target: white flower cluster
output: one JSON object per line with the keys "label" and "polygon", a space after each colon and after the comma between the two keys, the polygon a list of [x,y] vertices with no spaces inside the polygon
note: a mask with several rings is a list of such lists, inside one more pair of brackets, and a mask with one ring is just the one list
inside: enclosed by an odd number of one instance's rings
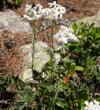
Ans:
{"label": "white flower cluster", "polygon": [[31,21],[34,20],[38,20],[38,19],[43,17],[44,19],[55,20],[62,19],[63,16],[62,16],[65,12],[66,14],[66,8],[60,5],[58,5],[55,1],[53,3],[49,3],[48,2],[49,8],[43,8],[43,6],[39,4],[35,4],[34,6],[30,5],[26,5],[24,17],[25,18]]}
{"label": "white flower cluster", "polygon": [[24,18],[28,19],[30,21],[37,20],[42,17],[42,14],[40,12],[43,8],[43,6],[39,4],[37,4],[33,7],[32,5],[28,5],[27,3],[25,10]]}
{"label": "white flower cluster", "polygon": [[61,25],[60,28],[60,29],[54,36],[55,39],[59,42],[67,44],[69,41],[73,41],[78,42],[79,40],[78,39],[73,32],[73,30],[69,28],[68,28],[65,26]]}
{"label": "white flower cluster", "polygon": [[86,105],[84,110],[100,110],[100,102],[99,102],[95,100],[91,101],[92,102],[85,101],[85,105]]}
{"label": "white flower cluster", "polygon": [[[48,3],[49,8],[43,8],[43,6],[39,4],[34,4],[34,6],[30,5],[26,5],[24,18],[28,19],[29,21],[38,20],[40,18],[46,19],[49,20],[58,20],[63,18],[63,14],[66,13],[66,8],[56,3],[56,1],[52,2],[54,3]],[[54,35],[54,38],[57,39],[58,42],[64,43],[68,43],[70,41],[76,41],[77,43],[78,39],[73,32],[73,31],[65,26],[62,25],[60,28],[60,29],[56,35]]]}

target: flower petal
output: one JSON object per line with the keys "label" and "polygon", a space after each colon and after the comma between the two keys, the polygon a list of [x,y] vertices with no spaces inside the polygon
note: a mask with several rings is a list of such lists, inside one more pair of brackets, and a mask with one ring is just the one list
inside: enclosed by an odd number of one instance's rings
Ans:
{"label": "flower petal", "polygon": [[100,103],[98,101],[94,100],[92,101],[97,105],[99,105]]}
{"label": "flower petal", "polygon": [[83,102],[86,103],[84,104],[88,106],[89,104],[89,102],[88,101]]}
{"label": "flower petal", "polygon": [[95,105],[94,104],[91,100],[90,105],[91,106]]}

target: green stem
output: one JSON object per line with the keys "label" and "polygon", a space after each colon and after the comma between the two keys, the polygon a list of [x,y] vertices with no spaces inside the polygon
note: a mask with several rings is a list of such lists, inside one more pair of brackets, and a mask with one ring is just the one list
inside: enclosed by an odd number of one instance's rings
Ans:
{"label": "green stem", "polygon": [[61,73],[61,69],[63,57],[64,49],[64,44],[62,44],[61,53],[61,61],[59,69],[60,75]]}
{"label": "green stem", "polygon": [[54,48],[53,43],[55,41],[53,41],[54,29],[54,21],[52,21],[52,24],[51,35],[52,38],[51,45],[52,50]]}
{"label": "green stem", "polygon": [[54,68],[53,65],[54,67],[53,62],[53,53],[54,55],[53,51],[54,47],[53,43],[54,41],[53,42],[54,29],[54,21],[52,21],[51,36],[51,51],[52,49],[51,58],[51,78],[53,78],[53,70]]}
{"label": "green stem", "polygon": [[32,38],[32,72],[33,74],[34,66],[34,54],[35,42],[36,34],[35,23],[35,19],[33,22],[34,24],[32,25],[34,25]]}
{"label": "green stem", "polygon": [[[54,47],[53,42],[54,42],[53,40],[54,30],[54,21],[52,20],[51,35],[51,83],[53,83],[53,72],[54,68],[53,65],[54,67],[53,63],[53,59],[54,49],[53,51]],[[52,98],[51,103],[48,109],[49,110],[53,110],[53,103],[54,105],[53,101],[54,103],[54,98]],[[54,87],[53,88],[54,90]]]}

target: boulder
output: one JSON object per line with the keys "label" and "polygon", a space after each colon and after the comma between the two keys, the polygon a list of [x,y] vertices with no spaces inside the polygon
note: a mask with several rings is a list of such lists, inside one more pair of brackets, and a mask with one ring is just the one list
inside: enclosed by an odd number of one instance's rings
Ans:
{"label": "boulder", "polygon": [[[36,73],[41,75],[41,72],[46,63],[50,61],[52,53],[51,50],[47,44],[48,43],[45,43],[41,41],[37,41],[35,44],[34,53],[34,59],[33,63],[34,65],[33,69],[37,72],[39,73]],[[33,77],[34,71],[32,73],[32,68],[31,70],[32,66],[32,44],[27,44],[29,45],[23,45],[21,48],[22,52],[25,56],[24,60],[24,64],[22,72],[19,77],[23,82],[33,82],[35,81]],[[54,54],[55,64],[58,64],[61,58],[60,54],[58,53],[56,53]]]}
{"label": "boulder", "polygon": [[4,30],[8,30],[14,33],[19,32],[25,32],[31,34],[32,34],[32,29],[29,23],[24,21],[23,18],[20,18],[22,17],[15,12],[11,10],[7,10],[4,12],[0,12],[0,36]]}
{"label": "boulder", "polygon": [[[36,42],[34,48],[35,46],[34,51],[34,59],[33,64],[34,62],[34,68],[33,69],[38,72],[41,72],[42,69],[46,63],[50,60],[50,56],[49,51],[48,53],[49,48],[47,44],[41,41],[38,41]],[[33,81],[33,74],[35,73],[32,73],[32,68],[31,70],[32,64],[32,44],[27,44],[29,45],[23,45],[21,48],[22,52],[25,56],[24,61],[24,66],[22,72],[19,77],[20,77],[21,80],[25,82],[29,82]]]}

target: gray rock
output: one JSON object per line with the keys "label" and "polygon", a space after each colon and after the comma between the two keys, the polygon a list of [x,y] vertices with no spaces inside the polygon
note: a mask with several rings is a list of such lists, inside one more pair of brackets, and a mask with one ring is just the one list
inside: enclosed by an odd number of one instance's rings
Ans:
{"label": "gray rock", "polygon": [[[41,41],[37,41],[35,44],[34,53],[34,65],[33,69],[39,73],[41,73],[42,70],[46,63],[50,61],[51,57],[51,52],[52,54],[51,50],[47,44]],[[22,81],[27,82],[34,82],[33,77],[32,68],[31,70],[32,64],[32,44],[27,44],[29,45],[23,45],[21,48],[22,52],[25,56],[24,62],[24,66],[22,72],[19,77]],[[55,60],[55,64],[58,64],[61,58],[60,54],[56,53],[54,55]]]}
{"label": "gray rock", "polygon": [[[38,72],[41,72],[42,69],[46,63],[50,60],[50,56],[48,52],[47,51],[49,48],[47,44],[43,42],[39,41],[35,43],[34,56],[34,70]],[[29,82],[33,81],[32,68],[31,70],[32,64],[32,44],[27,44],[29,45],[23,45],[21,48],[23,54],[25,54],[24,65],[23,71],[22,72],[19,77],[20,77],[21,80],[25,82],[27,82],[25,81]]]}
{"label": "gray rock", "polygon": [[32,34],[32,29],[29,23],[24,21],[22,17],[21,19],[21,16],[16,13],[15,12],[11,10],[8,10],[4,12],[0,12],[0,36],[4,30],[8,30],[12,32],[26,32],[30,34]]}
{"label": "gray rock", "polygon": [[5,26],[3,22],[0,22],[0,29],[6,28],[5,27]]}
{"label": "gray rock", "polygon": [[19,77],[23,82],[33,82],[33,80],[32,76],[33,78],[31,66],[32,64],[32,44],[27,44],[29,45],[25,45],[21,46],[20,50],[21,50],[24,55],[25,55],[23,64],[23,68],[22,72]]}
{"label": "gray rock", "polygon": [[96,28],[97,27],[100,27],[100,10],[93,16],[86,17],[77,21],[78,22],[86,22],[84,23],[88,22],[90,24],[95,23]]}

